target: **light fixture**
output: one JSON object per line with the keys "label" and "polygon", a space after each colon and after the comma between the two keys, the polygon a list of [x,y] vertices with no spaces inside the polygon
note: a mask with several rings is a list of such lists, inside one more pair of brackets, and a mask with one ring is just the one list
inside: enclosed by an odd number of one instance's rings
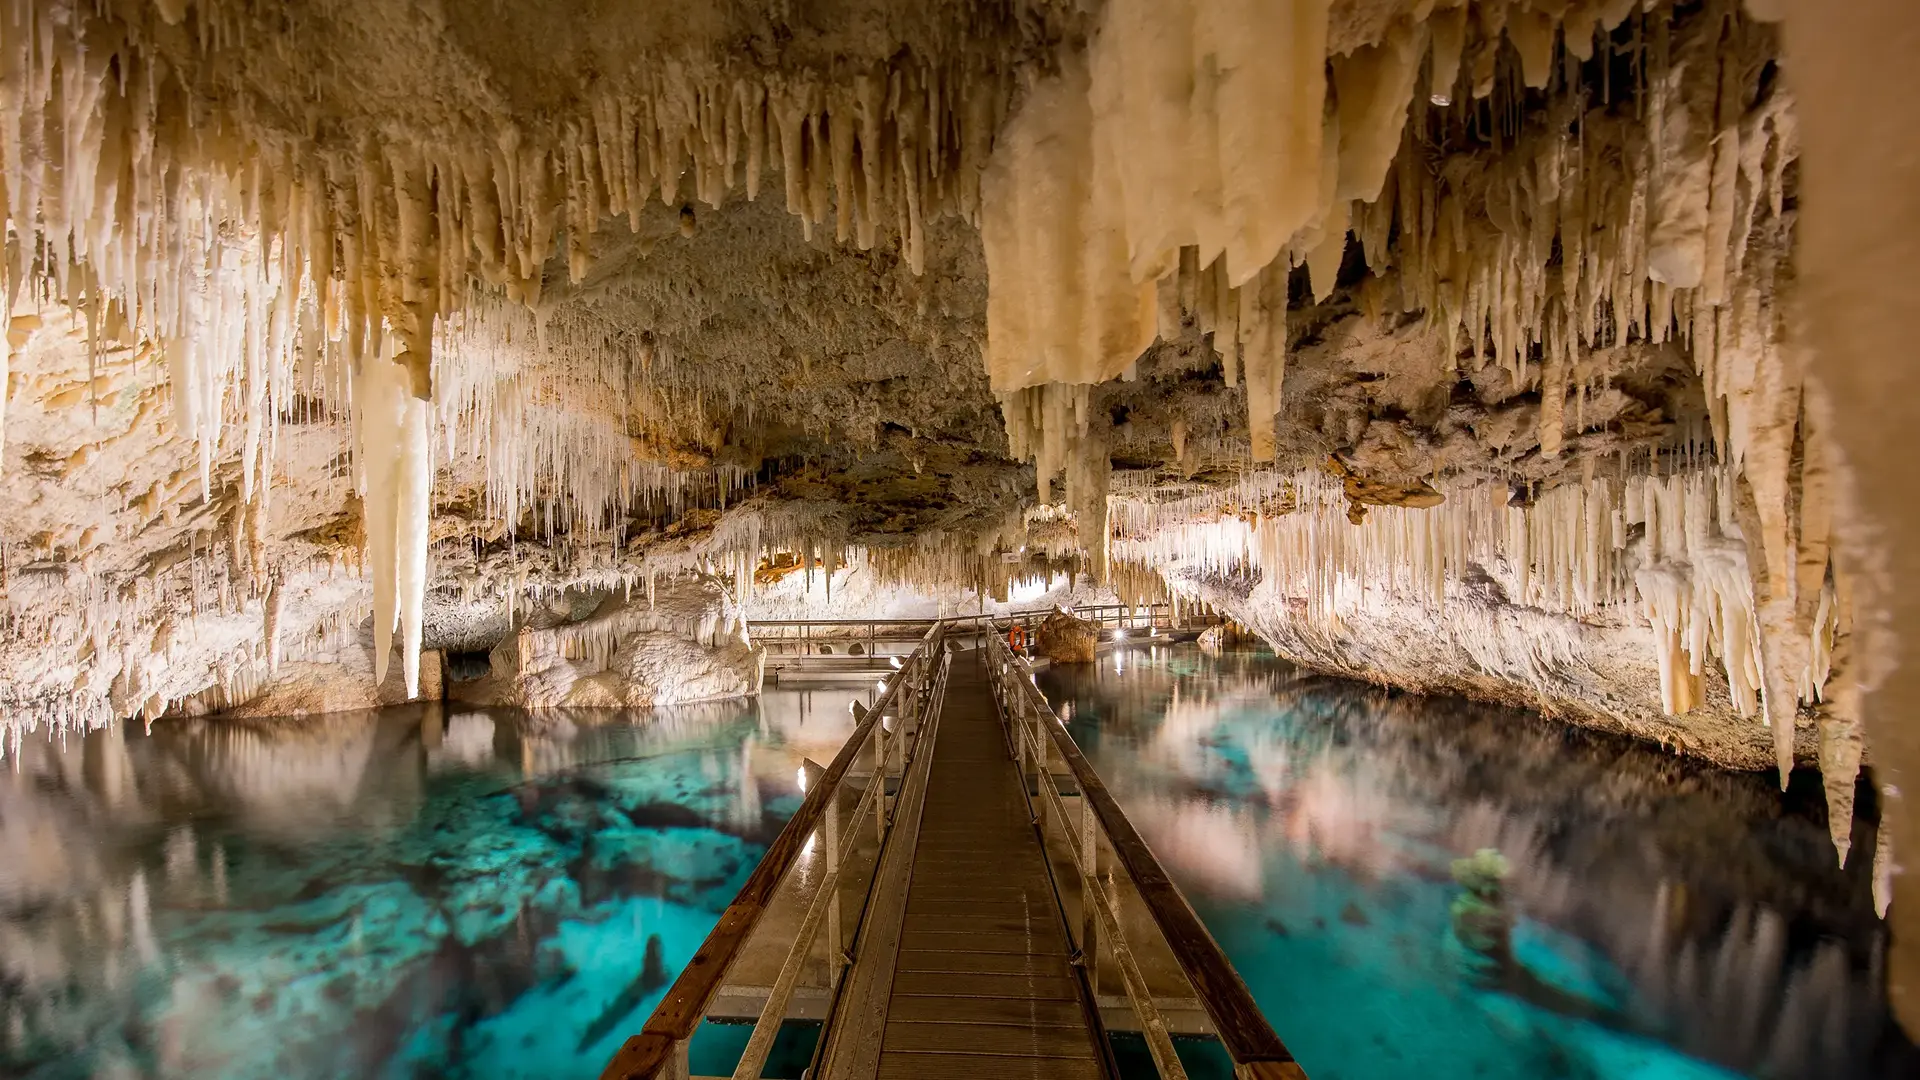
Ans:
{"label": "light fixture", "polygon": [[1123,641],[1127,639],[1127,632],[1125,629],[1117,628],[1114,633],[1114,641]]}
{"label": "light fixture", "polygon": [[876,682],[876,690],[883,692],[887,689],[887,682],[885,679],[881,679]]}
{"label": "light fixture", "polygon": [[804,795],[807,790],[807,776],[805,767],[801,766],[797,771],[797,783],[799,791]]}
{"label": "light fixture", "polygon": [[893,669],[898,670],[902,667],[901,662],[898,656],[889,656],[889,663]]}

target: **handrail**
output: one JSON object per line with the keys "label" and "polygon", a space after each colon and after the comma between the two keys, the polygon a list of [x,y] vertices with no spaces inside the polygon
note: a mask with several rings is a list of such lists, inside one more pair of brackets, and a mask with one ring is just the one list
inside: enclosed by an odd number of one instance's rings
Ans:
{"label": "handrail", "polygon": [[[1242,1080],[1306,1080],[1306,1075],[1263,1015],[1245,983],[1095,772],[1033,681],[1030,666],[996,637],[990,639],[988,668],[1007,723],[1016,723],[1017,704],[1005,700],[1009,689],[1021,695],[1036,727],[1047,732],[1051,745],[1072,773],[1088,816],[1087,831],[1068,846],[1090,894],[1081,899],[1088,921],[1096,917],[1105,925],[1137,1011],[1151,1015],[1155,1010],[1130,954],[1116,932],[1122,929],[1116,908],[1097,878],[1098,851],[1091,828],[1098,826],[1193,990]],[[1157,1015],[1141,1016],[1162,1075],[1184,1076]],[[1064,826],[1070,823],[1057,787],[1052,782],[1042,753],[1039,760],[1042,792],[1052,796],[1051,804]],[[1082,955],[1092,952],[1092,922],[1082,932]],[[1024,761],[1025,751],[1016,745],[1016,754]]]}
{"label": "handrail", "polygon": [[875,731],[883,732],[876,751],[875,774],[862,808],[877,790],[884,801],[887,753],[882,716],[892,706],[911,669],[933,661],[939,641],[938,623],[925,634],[918,649],[870,710],[860,716],[856,728],[778,836],[638,1034],[629,1037],[602,1073],[602,1080],[653,1080],[657,1077],[681,1080],[687,1076],[687,1043],[704,1018],[727,973],[754,932],[776,893],[837,797],[841,783]]}
{"label": "handrail", "polygon": [[[755,619],[750,623],[756,633],[763,629],[808,626],[846,626],[853,627],[928,626],[935,623],[945,623],[951,628],[962,624],[1036,618],[1042,618],[1058,610],[1055,606],[996,613],[990,612],[968,615],[934,616],[919,618],[873,619]],[[1172,606],[1164,601],[1151,604],[1135,605],[1117,604],[1077,605],[1069,611],[1099,614],[1124,610],[1130,612],[1141,609],[1157,612],[1170,610]]]}

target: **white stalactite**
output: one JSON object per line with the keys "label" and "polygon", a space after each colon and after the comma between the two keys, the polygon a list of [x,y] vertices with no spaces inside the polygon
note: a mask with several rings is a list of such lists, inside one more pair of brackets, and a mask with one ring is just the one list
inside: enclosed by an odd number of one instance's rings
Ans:
{"label": "white stalactite", "polygon": [[390,342],[379,354],[365,359],[358,384],[357,405],[360,411],[360,457],[364,478],[368,555],[373,578],[376,681],[384,681],[396,630],[400,631],[403,668],[407,697],[419,696],[419,665],[431,511],[432,447],[429,404],[413,396],[409,369],[386,358],[393,348]]}

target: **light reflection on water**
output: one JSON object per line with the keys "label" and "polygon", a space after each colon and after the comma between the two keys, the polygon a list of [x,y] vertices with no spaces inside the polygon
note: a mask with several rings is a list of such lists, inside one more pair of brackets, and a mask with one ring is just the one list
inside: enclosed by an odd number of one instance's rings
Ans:
{"label": "light reflection on water", "polygon": [[[1798,775],[1785,797],[1767,777],[1730,775],[1519,713],[1305,675],[1268,655],[1157,647],[1041,674],[1040,682],[1101,774],[1242,973],[1271,1020],[1315,1080],[1614,1078],[1883,1078],[1920,1076],[1920,1059],[1886,1017],[1883,982],[1884,926],[1873,916],[1865,857],[1844,872],[1835,867],[1816,775]],[[1449,908],[1463,892],[1450,873],[1451,861],[1489,847],[1512,865],[1506,888],[1515,964],[1497,986],[1468,977],[1478,957],[1458,943]],[[1857,825],[1854,852],[1872,852],[1871,825]]]}
{"label": "light reflection on water", "polygon": [[[852,726],[847,703],[875,696],[865,689],[769,692],[757,701],[681,707],[652,713],[395,709],[277,721],[180,721],[28,743],[0,766],[0,1077],[142,1077],[595,1076],[626,1035],[637,1030],[802,798],[796,776],[804,760],[830,761]],[[644,971],[650,946],[663,961]]]}

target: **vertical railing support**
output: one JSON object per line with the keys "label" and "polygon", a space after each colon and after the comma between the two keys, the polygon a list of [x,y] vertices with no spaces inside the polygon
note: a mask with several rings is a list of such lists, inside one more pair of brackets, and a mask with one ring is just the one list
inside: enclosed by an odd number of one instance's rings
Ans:
{"label": "vertical railing support", "polygon": [[1080,948],[1085,975],[1090,991],[1097,996],[1099,992],[1099,970],[1098,965],[1099,943],[1098,892],[1100,888],[1098,858],[1098,820],[1089,800],[1081,796],[1082,815],[1080,844],[1081,848],[1082,919]]}
{"label": "vertical railing support", "polygon": [[[829,990],[838,984],[845,958],[845,943],[843,937],[839,888],[837,878],[826,885],[833,890],[828,902],[825,933],[828,979],[827,986]],[[838,868],[841,859],[840,842],[841,809],[837,793],[829,806],[824,827],[825,867]]]}
{"label": "vertical railing support", "polygon": [[878,719],[874,729],[874,766],[872,783],[879,785],[876,795],[876,837],[884,842],[888,818],[888,801],[886,786],[889,770],[889,748],[885,716]]}

